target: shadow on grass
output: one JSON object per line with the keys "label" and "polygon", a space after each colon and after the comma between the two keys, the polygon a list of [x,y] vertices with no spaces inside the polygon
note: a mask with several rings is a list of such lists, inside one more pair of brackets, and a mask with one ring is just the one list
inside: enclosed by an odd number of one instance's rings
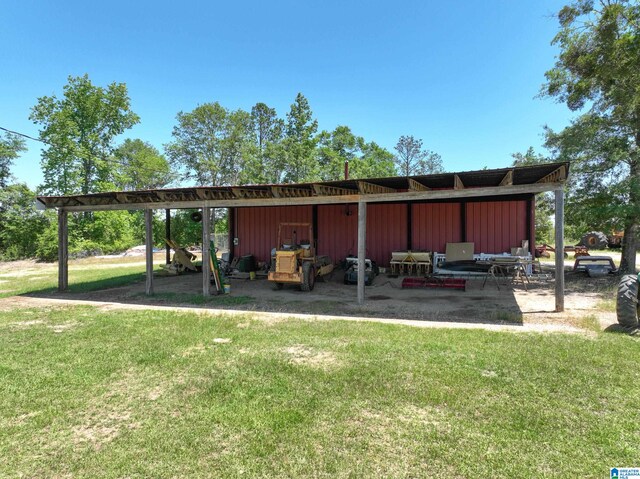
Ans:
{"label": "shadow on grass", "polygon": [[[74,294],[93,292],[116,287],[126,286],[144,281],[145,277],[145,273],[129,273],[131,274],[120,275],[85,281],[76,281],[71,283],[65,294],[69,293]],[[57,292],[57,287],[52,286],[42,288],[18,293],[23,296],[32,296],[34,297],[49,296]]]}
{"label": "shadow on grass", "polygon": [[637,336],[640,337],[640,328],[628,328],[623,326],[619,324],[612,324],[606,328],[605,332],[621,334],[625,334],[633,336]]}

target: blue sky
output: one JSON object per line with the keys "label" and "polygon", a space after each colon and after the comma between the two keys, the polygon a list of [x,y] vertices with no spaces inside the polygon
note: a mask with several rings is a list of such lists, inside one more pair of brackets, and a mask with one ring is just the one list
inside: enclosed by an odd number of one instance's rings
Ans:
{"label": "blue sky", "polygon": [[[535,98],[557,51],[550,43],[559,26],[553,16],[565,3],[551,0],[378,1],[276,1],[144,2],[6,1],[0,13],[1,68],[0,75],[0,126],[37,136],[37,127],[28,120],[30,110],[40,96],[60,94],[68,76],[88,73],[93,83],[104,86],[114,81],[127,83],[133,108],[142,121],[122,137],[140,138],[159,147],[170,141],[177,111],[190,111],[199,104],[216,101],[231,109],[249,109],[257,102],[266,102],[284,117],[297,93],[302,92],[308,99],[321,129],[331,130],[338,125],[349,125],[355,133],[392,150],[400,135],[409,134],[422,139],[426,147],[441,154],[446,171],[507,167],[512,162],[511,153],[524,151],[530,146],[542,151],[542,127],[546,124],[557,130],[568,124],[571,115],[566,107],[551,100]],[[28,141],[29,150],[13,165],[14,176],[34,187],[40,183],[40,144]]]}

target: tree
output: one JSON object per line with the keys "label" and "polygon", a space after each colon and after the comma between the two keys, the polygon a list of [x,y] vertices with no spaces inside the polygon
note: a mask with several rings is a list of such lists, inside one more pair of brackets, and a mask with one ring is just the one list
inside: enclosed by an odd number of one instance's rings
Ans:
{"label": "tree", "polygon": [[344,179],[345,160],[349,162],[349,178],[368,178],[394,176],[395,170],[392,153],[374,143],[366,143],[364,138],[354,135],[348,126],[339,126],[332,132],[322,131],[318,136],[318,156],[320,167],[320,176],[324,181]]}
{"label": "tree", "polygon": [[0,188],[6,188],[11,177],[10,169],[14,160],[18,158],[20,152],[26,151],[26,146],[24,140],[16,135],[7,133],[0,137]]}
{"label": "tree", "polygon": [[188,113],[179,112],[177,116],[178,125],[174,127],[172,135],[175,141],[166,145],[166,153],[175,165],[183,168],[183,179],[196,181],[197,185],[223,185],[238,184],[243,180],[242,175],[247,155],[251,153],[250,149],[252,126],[250,114],[242,110],[231,112],[217,102],[200,105]]}
{"label": "tree", "polygon": [[36,194],[28,188],[26,184],[18,183],[0,189],[0,257],[4,260],[14,260],[24,258],[30,258],[36,256],[36,239],[48,223],[49,218],[35,208],[35,200]]}
{"label": "tree", "polygon": [[415,139],[412,135],[406,136],[402,135],[399,139],[395,147],[397,154],[395,158],[396,163],[401,174],[405,176],[439,173],[443,171],[442,163],[440,155],[432,151],[423,148],[423,141],[420,139]]}
{"label": "tree", "polygon": [[313,115],[307,99],[299,92],[294,102],[291,106],[290,111],[287,115],[286,130],[286,135],[284,142],[285,160],[283,166],[282,181],[292,183],[317,180],[319,175],[316,154],[317,139],[316,134],[318,126],[317,120],[313,119]]}
{"label": "tree", "polygon": [[112,83],[105,88],[94,86],[86,74],[81,77],[69,77],[63,91],[63,97],[49,96],[41,97],[31,111],[30,119],[43,127],[38,135],[47,146],[42,154],[42,165],[44,180],[41,191],[46,194],[72,194],[97,192],[112,188],[111,177],[115,165],[108,160],[114,149],[114,141],[116,137],[139,122],[139,117],[131,110],[126,85],[122,83]]}
{"label": "tree", "polygon": [[365,178],[388,177],[396,176],[397,172],[395,167],[393,154],[373,141],[362,145],[362,157],[357,161],[352,169],[354,178]]}
{"label": "tree", "polygon": [[174,164],[184,168],[182,178],[186,180],[195,180],[198,186],[224,184],[221,164],[220,141],[224,133],[224,127],[228,111],[217,102],[197,106],[191,113],[178,112],[177,117],[178,125],[174,126],[172,134],[174,141],[165,146],[167,155]]}
{"label": "tree", "polygon": [[624,0],[593,1],[578,0],[562,8],[558,14],[560,30],[552,42],[561,49],[554,67],[546,73],[547,82],[543,87],[542,93],[565,103],[573,111],[586,110],[559,134],[547,129],[547,146],[560,158],[574,161],[572,168],[576,190],[575,201],[592,219],[610,217],[612,226],[618,224],[625,228],[620,271],[624,273],[634,272],[640,220],[640,87],[640,6],[635,2]]}
{"label": "tree", "polygon": [[169,163],[163,155],[152,145],[139,139],[127,139],[114,151],[114,157],[118,164],[118,173],[115,180],[117,188],[123,190],[139,190],[161,188],[169,184],[172,180]]}

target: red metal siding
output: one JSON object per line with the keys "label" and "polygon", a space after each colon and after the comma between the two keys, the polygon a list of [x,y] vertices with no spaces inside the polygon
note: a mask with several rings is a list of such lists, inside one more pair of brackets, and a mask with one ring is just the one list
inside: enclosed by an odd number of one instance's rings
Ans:
{"label": "red metal siding", "polygon": [[321,255],[327,255],[336,263],[342,260],[350,254],[357,255],[357,235],[358,207],[354,204],[349,205],[318,205],[317,246],[317,252]]}
{"label": "red metal siding", "polygon": [[466,208],[466,241],[474,243],[475,253],[495,253],[510,252],[511,247],[519,247],[522,240],[527,239],[527,203],[525,199],[516,201],[494,202],[468,202]]}
{"label": "red metal siding", "polygon": [[238,244],[234,250],[234,256],[239,256],[251,254],[256,257],[258,261],[269,261],[271,249],[276,246],[278,226],[280,222],[312,222],[312,206],[292,206],[280,207],[249,207],[236,209],[235,236],[238,240]]}
{"label": "red metal siding", "polygon": [[391,258],[391,252],[407,250],[407,204],[388,204],[372,204],[367,206],[367,258],[370,258],[381,266],[388,266]]}
{"label": "red metal siding", "polygon": [[461,205],[458,203],[428,203],[426,204],[412,204],[412,249],[444,253],[446,249],[446,243],[451,242],[462,242],[461,229]]}
{"label": "red metal siding", "polygon": [[[407,206],[403,204],[372,204],[367,206],[367,239],[366,256],[382,266],[388,265],[392,250],[407,250]],[[349,255],[357,255],[357,240],[358,206],[353,204],[350,205],[318,205],[318,239],[317,248],[318,254],[330,256],[335,263],[339,262]]]}

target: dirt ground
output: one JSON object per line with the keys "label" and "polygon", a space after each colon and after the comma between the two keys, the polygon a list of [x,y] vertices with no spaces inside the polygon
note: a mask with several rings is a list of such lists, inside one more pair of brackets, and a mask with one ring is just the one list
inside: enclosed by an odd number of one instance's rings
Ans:
{"label": "dirt ground", "polygon": [[[619,277],[588,278],[585,273],[572,273],[572,259],[567,259],[565,280],[565,313],[555,313],[555,296],[554,267],[552,263],[543,263],[543,274],[531,278],[526,289],[523,284],[502,278],[497,282],[491,278],[484,284],[484,277],[468,277],[465,291],[437,288],[401,289],[402,277],[390,277],[381,273],[367,289],[365,305],[358,305],[356,285],[343,285],[343,271],[337,270],[325,281],[320,278],[312,292],[303,292],[295,286],[286,286],[278,291],[263,275],[255,279],[231,279],[231,293],[202,301],[202,276],[196,273],[177,276],[163,276],[157,273],[154,278],[154,296],[149,297],[144,294],[144,282],[86,293],[30,294],[41,299],[97,301],[129,305],[168,306],[276,313],[322,315],[404,320],[460,322],[468,324],[549,325],[605,328],[616,323],[615,308],[615,291]],[[3,277],[39,275],[56,271],[57,264],[37,264],[31,261],[2,263],[0,270],[0,283],[4,283]],[[70,262],[70,270],[92,266],[108,268],[145,263],[141,257],[115,257],[111,258],[87,258]],[[12,303],[17,307],[26,306],[24,296],[21,301],[3,300],[5,308]],[[164,263],[164,254],[158,252],[153,260],[156,265]]]}
{"label": "dirt ground", "polygon": [[271,282],[260,276],[256,279],[231,279],[231,294],[214,296],[203,304],[200,300],[202,280],[201,274],[187,274],[179,276],[155,276],[154,281],[154,296],[145,296],[143,283],[85,293],[58,293],[36,296],[60,299],[94,301],[138,305],[161,306],[182,306],[242,311],[255,311],[277,313],[346,316],[405,320],[440,321],[485,324],[507,324],[516,325],[539,324],[575,326],[582,328],[600,324],[603,329],[616,322],[615,313],[604,311],[601,305],[604,300],[615,300],[611,293],[617,283],[617,277],[589,278],[584,274],[566,273],[565,313],[555,313],[555,294],[552,266],[547,266],[545,275],[532,277],[526,288],[520,283],[515,283],[510,279],[495,281],[491,278],[484,284],[484,277],[468,278],[465,291],[439,288],[401,289],[402,277],[390,277],[381,273],[367,289],[365,305],[358,305],[356,285],[343,285],[343,273],[337,269],[327,281],[319,280],[312,292],[303,292],[296,286],[286,286],[281,290],[276,290]]}

